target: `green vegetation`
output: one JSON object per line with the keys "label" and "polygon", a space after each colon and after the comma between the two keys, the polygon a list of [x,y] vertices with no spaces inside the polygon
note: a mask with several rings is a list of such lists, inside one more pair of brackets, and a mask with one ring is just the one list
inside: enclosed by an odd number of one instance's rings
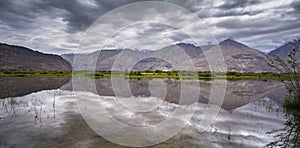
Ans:
{"label": "green vegetation", "polygon": [[248,72],[229,72],[225,73],[221,72],[212,72],[206,71],[202,72],[180,71],[163,71],[158,70],[154,71],[129,71],[131,72],[125,71],[97,71],[93,72],[89,71],[78,71],[73,73],[77,76],[85,76],[96,79],[114,77],[120,77],[137,79],[146,78],[159,78],[190,79],[195,79],[195,78],[207,80],[214,79],[218,79],[239,80],[243,80],[247,79],[252,80],[250,79],[257,80],[278,80],[283,81],[288,79],[289,74],[287,73],[280,73],[264,72],[260,73]]}
{"label": "green vegetation", "polygon": [[299,41],[294,41],[294,46],[292,50],[289,55],[289,60],[286,62],[278,57],[274,59],[272,63],[270,65],[277,69],[283,73],[285,73],[286,81],[285,80],[286,86],[286,88],[287,92],[285,101],[283,105],[285,109],[285,116],[287,120],[283,128],[275,130],[267,133],[276,135],[273,137],[277,139],[265,146],[268,147],[300,147],[300,68],[297,62],[298,60],[296,55],[299,49],[299,45],[300,41],[298,40]]}
{"label": "green vegetation", "polygon": [[278,57],[274,59],[270,65],[277,69],[282,73],[285,73],[285,80],[287,92],[287,97],[284,106],[287,110],[294,112],[299,112],[296,114],[300,115],[300,67],[298,64],[297,53],[299,49],[300,40],[296,40],[293,42],[294,46],[292,50],[289,54],[289,59],[287,62],[283,60]]}
{"label": "green vegetation", "polygon": [[68,70],[25,70],[9,69],[0,69],[0,76],[4,76],[17,77],[36,76],[57,76],[61,77],[70,76],[72,75],[72,71]]}
{"label": "green vegetation", "polygon": [[0,69],[0,76],[16,77],[35,76],[50,76],[67,77],[71,77],[72,75],[76,76],[93,78],[97,79],[115,77],[121,77],[133,79],[150,78],[166,78],[181,79],[179,78],[186,79],[194,79],[196,78],[206,80],[217,79],[240,80],[248,79],[261,80],[279,80],[281,81],[288,80],[290,75],[289,73],[280,73],[264,72],[260,73],[248,72],[237,72],[231,71],[226,73],[220,72],[200,71],[202,72],[180,71],[163,71],[159,70],[153,71],[110,71],[105,70],[101,71],[97,70],[98,71],[80,71],[60,70],[27,70],[5,69]]}
{"label": "green vegetation", "polygon": [[163,71],[158,70],[154,71],[129,71],[131,72],[125,71],[97,71],[93,72],[89,71],[80,71],[74,72],[74,75],[79,76],[83,76],[98,79],[104,78],[117,77],[115,78],[121,77],[133,79],[152,78],[162,78],[183,79],[201,79],[205,80],[218,79],[239,80],[249,79],[260,80],[278,80],[282,81],[286,79],[287,79],[286,74],[273,73],[269,72],[265,73],[243,72],[229,72],[225,73],[219,72],[212,72],[206,71],[202,72],[180,71]]}

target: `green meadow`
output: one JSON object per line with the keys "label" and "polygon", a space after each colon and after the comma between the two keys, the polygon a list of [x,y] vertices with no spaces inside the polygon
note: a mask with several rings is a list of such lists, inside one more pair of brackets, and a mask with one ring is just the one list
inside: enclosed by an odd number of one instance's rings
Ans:
{"label": "green meadow", "polygon": [[9,77],[30,77],[34,76],[41,77],[68,77],[75,76],[92,78],[96,79],[107,78],[112,78],[110,77],[120,78],[139,79],[146,78],[161,78],[184,79],[202,79],[206,80],[215,79],[241,80],[247,79],[264,80],[282,80],[282,81],[287,79],[288,73],[282,73],[264,72],[260,73],[250,72],[234,72],[232,71],[224,73],[225,72],[215,72],[203,71],[199,72],[183,71],[162,71],[158,70],[154,71],[97,71],[82,71],[60,70],[27,70],[5,69],[0,69],[0,76]]}

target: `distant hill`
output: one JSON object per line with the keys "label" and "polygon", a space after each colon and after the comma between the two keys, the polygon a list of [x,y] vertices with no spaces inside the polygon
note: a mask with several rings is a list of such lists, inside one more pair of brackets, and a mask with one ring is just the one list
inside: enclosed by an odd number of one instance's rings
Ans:
{"label": "distant hill", "polygon": [[183,49],[188,56],[192,58],[196,58],[197,57],[201,54],[203,53],[201,48],[196,46],[192,44],[179,43],[177,44],[168,46],[161,49],[159,50],[166,50],[166,52],[171,52],[175,50],[175,48],[179,48]]}
{"label": "distant hill", "polygon": [[[282,59],[283,60],[288,61],[289,59],[289,57],[288,56],[294,46],[295,45],[291,42],[289,42],[287,43],[282,46],[281,46],[278,48],[270,52],[268,55],[275,57],[278,57]],[[298,59],[298,63],[300,63],[300,51],[298,51],[296,55],[297,55]],[[299,41],[300,43],[300,40]]]}
{"label": "distant hill", "polygon": [[72,69],[71,65],[65,60],[61,57],[57,55],[50,54],[46,54],[36,51],[31,50],[31,49],[19,46],[16,46],[5,44],[0,43],[0,69],[12,69],[29,70],[27,69],[34,70],[68,70]]}
{"label": "distant hill", "polygon": [[199,47],[203,50],[202,51],[210,50],[209,49],[211,48],[215,46],[216,45],[204,45]]}
{"label": "distant hill", "polygon": [[[220,48],[224,56],[225,62],[227,66],[229,71],[250,72],[261,72],[276,71],[268,65],[269,61],[268,55],[258,50],[249,47],[243,44],[237,42],[229,39],[222,42],[217,46],[212,46],[207,48],[203,51],[201,47],[198,47],[192,44],[179,43],[175,45],[171,45],[155,51],[151,52],[146,52],[128,49],[120,50],[106,50],[98,51],[93,53],[85,54],[76,54],[77,62],[75,66],[79,69],[93,69],[95,66],[97,70],[110,70],[112,67],[117,57],[124,56],[123,62],[120,66],[124,63],[137,60],[138,61],[135,65],[131,65],[127,67],[123,67],[119,69],[131,69],[131,67],[135,70],[187,70],[183,68],[190,67],[191,62],[194,63],[194,70],[201,71],[210,71],[209,66],[206,58],[204,53],[213,53],[210,55],[214,55],[216,48]],[[74,54],[65,54],[61,56],[71,63],[73,64]],[[185,61],[179,58],[183,51],[188,59]],[[174,63],[169,63],[169,61],[177,61]],[[97,58],[96,66],[94,65]],[[190,60],[190,62],[186,61]]]}
{"label": "distant hill", "polygon": [[[82,54],[62,54],[61,56],[75,67],[77,68],[75,69],[86,70],[92,70],[96,67],[92,64],[96,62],[93,60],[97,60],[96,69],[99,70],[110,70],[114,61],[116,57],[120,52],[120,50],[100,50],[102,51],[97,51],[92,53]],[[76,64],[74,62],[73,64],[74,58],[76,58]],[[74,63],[75,65],[73,65]]]}

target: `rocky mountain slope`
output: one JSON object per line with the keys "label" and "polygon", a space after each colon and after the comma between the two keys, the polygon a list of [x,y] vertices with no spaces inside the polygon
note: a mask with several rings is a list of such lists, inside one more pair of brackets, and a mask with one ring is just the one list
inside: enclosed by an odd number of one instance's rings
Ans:
{"label": "rocky mountain slope", "polygon": [[[84,54],[65,54],[61,55],[61,56],[75,67],[77,67],[74,69],[92,70],[95,68],[94,63],[98,63],[95,65],[97,66],[96,69],[99,70],[110,70],[114,61],[116,57],[120,52],[119,50],[103,50],[101,51],[97,51],[92,53]],[[76,63],[74,63],[74,59],[76,59]]]}
{"label": "rocky mountain slope", "polygon": [[[115,50],[105,50],[97,51],[92,53],[84,54],[63,54],[62,57],[71,63],[73,63],[73,66],[77,69],[91,70],[95,69],[100,70],[109,70],[113,69],[124,70],[128,69],[139,70],[174,70],[178,67],[183,67],[184,61],[178,61],[178,56],[183,55],[180,53],[185,53],[184,57],[188,59],[193,59],[198,57],[202,52],[201,48],[193,45],[189,44],[180,43],[180,44],[173,45],[165,47],[159,50],[146,52],[142,51],[138,51],[129,49]],[[169,63],[172,61],[176,61],[178,63]],[[124,67],[118,67],[119,63]],[[117,57],[120,60],[116,61]]]}
{"label": "rocky mountain slope", "polygon": [[[93,53],[85,54],[80,54],[76,55],[77,59],[75,65],[78,69],[92,69],[96,67],[97,70],[111,70],[114,64],[114,70],[120,70],[130,69],[137,70],[188,70],[192,63],[194,66],[193,70],[202,71],[209,71],[209,65],[205,56],[207,54],[214,55],[217,48],[220,48],[223,54],[227,67],[229,71],[252,72],[261,72],[276,71],[268,65],[269,61],[268,55],[258,50],[249,47],[233,40],[228,39],[222,42],[217,46],[213,46],[209,49],[205,49],[204,51],[199,47],[195,46],[191,44],[186,44],[182,43],[165,47],[159,50],[151,52],[145,52],[134,50],[127,49],[123,50],[106,50],[98,51]],[[73,64],[74,54],[66,54],[62,55],[65,59]],[[116,61],[117,58],[123,60],[121,61]],[[220,58],[216,56],[212,58]]]}
{"label": "rocky mountain slope", "polygon": [[[289,42],[272,51],[267,55],[269,55],[273,57],[278,57],[286,61],[289,60],[288,54],[289,56],[289,54],[292,50],[295,45],[293,44],[295,43]],[[300,63],[300,51],[298,51],[296,55],[297,55],[298,59],[298,63]],[[299,42],[300,44],[300,39]]]}
{"label": "rocky mountain slope", "polygon": [[[216,48],[220,48],[223,54],[224,59],[227,66],[228,71],[250,72],[262,72],[275,71],[275,69],[274,69],[267,64],[271,62],[269,61],[268,55],[258,50],[249,47],[245,45],[230,39],[227,39],[219,44],[219,46],[215,46],[205,52],[212,54],[218,49]],[[197,67],[201,70],[208,70],[207,66],[208,66],[205,60],[205,57],[201,56],[196,63]]]}
{"label": "rocky mountain slope", "polygon": [[46,54],[23,47],[19,46],[16,46],[5,44],[0,43],[0,69],[17,69],[24,70],[28,69],[33,70],[68,70],[72,69],[71,65],[65,60],[61,57],[57,55],[50,54]]}

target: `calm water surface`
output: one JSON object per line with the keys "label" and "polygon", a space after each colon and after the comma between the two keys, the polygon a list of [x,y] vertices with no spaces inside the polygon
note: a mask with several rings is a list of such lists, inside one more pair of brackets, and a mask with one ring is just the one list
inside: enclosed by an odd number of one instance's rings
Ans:
{"label": "calm water surface", "polygon": [[[172,118],[171,114],[175,108],[188,106],[188,104],[178,104],[180,93],[180,83],[178,80],[166,79],[162,79],[167,88],[167,92],[164,100],[158,97],[152,96],[149,87],[151,80],[147,79],[138,80],[134,79],[130,80],[130,85],[131,91],[134,96],[129,96],[123,95],[122,100],[133,106],[139,106],[135,102],[139,101],[145,105],[157,102],[159,102],[159,109],[151,110],[146,113],[138,113],[128,110],[126,110],[114,101],[115,98],[110,79],[104,79],[96,80],[96,91],[89,92],[77,90],[72,92],[72,84],[68,78],[49,78],[27,77],[25,78],[0,78],[1,82],[0,103],[0,147],[122,147],[103,138],[93,131],[87,124],[79,113],[78,106],[76,99],[76,95],[99,95],[99,104],[108,109],[119,120],[126,123],[141,125],[146,124],[146,119],[148,124],[156,124],[168,118]],[[211,85],[211,81],[196,81],[187,83],[192,87],[194,83],[200,84],[200,95],[194,107],[195,113],[191,119],[185,119],[183,115],[179,120],[186,123],[186,127],[170,139],[162,143],[152,146],[153,147],[262,147],[275,140],[272,134],[265,134],[273,130],[282,128],[286,120],[283,112],[282,105],[284,92],[282,83],[274,81],[264,81],[245,80],[241,81],[228,81],[226,93],[221,109],[218,115],[207,131],[202,131],[200,122],[203,118],[204,108],[213,108],[219,105],[207,104],[210,93]]]}

